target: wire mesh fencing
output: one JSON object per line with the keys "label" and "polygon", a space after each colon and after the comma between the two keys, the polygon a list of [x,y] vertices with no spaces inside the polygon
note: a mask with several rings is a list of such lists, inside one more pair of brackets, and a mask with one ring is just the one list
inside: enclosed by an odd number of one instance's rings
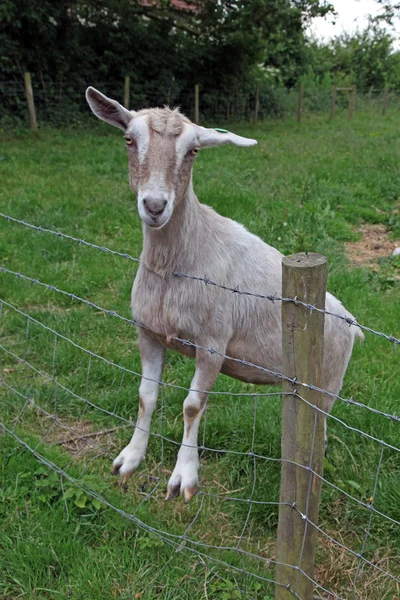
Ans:
{"label": "wire mesh fencing", "polygon": [[[283,588],[291,597],[301,598],[294,586],[276,580],[276,567],[284,565],[305,578],[301,554],[295,564],[285,565],[276,556],[276,525],[280,506],[279,479],[282,460],[280,449],[280,390],[253,386],[224,389],[225,381],[219,382],[208,398],[199,444],[201,471],[199,494],[186,507],[178,500],[165,504],[166,487],[180,443],[181,424],[176,418],[189,387],[179,376],[180,365],[168,365],[160,382],[159,406],[150,433],[150,453],[140,472],[134,475],[124,495],[109,474],[111,462],[133,433],[141,372],[129,363],[138,364],[134,333],[141,324],[74,292],[69,285],[63,289],[29,274],[17,272],[4,265],[0,268],[6,283],[26,287],[26,299],[35,287],[35,305],[17,306],[4,295],[0,302],[2,411],[1,424],[4,433],[60,477],[60,488],[67,483],[106,510],[112,510],[180,555],[185,568],[189,568],[186,558],[195,559],[203,568],[221,576],[231,574],[241,598],[272,598],[276,589]],[[390,547],[390,539],[398,537],[400,521],[398,497],[399,449],[399,415],[369,405],[367,398],[332,394],[337,401],[333,412],[329,414],[309,402],[305,396],[308,390],[327,392],[311,381],[299,381],[276,371],[269,371],[277,380],[289,382],[294,391],[283,393],[300,401],[328,420],[328,431],[346,447],[347,458],[356,470],[358,457],[367,457],[368,471],[362,474],[363,488],[345,473],[345,465],[329,461],[329,450],[323,475],[310,465],[292,461],[294,468],[323,484],[322,501],[319,522],[315,522],[294,503],[288,507],[302,518],[304,540],[311,529],[317,533],[316,571],[312,581],[316,598],[359,598],[398,597],[400,592],[400,560]],[[51,235],[80,246],[82,252],[109,255],[136,265],[141,260],[129,254],[1,214],[11,227],[24,227],[32,235]],[[93,311],[90,322],[100,315],[107,317],[108,334],[121,340],[118,354],[109,357],[106,338],[98,349],[86,325],[81,331],[79,318],[71,329],[67,310]],[[187,277],[196,286],[220,286],[226,294],[253,295],[267,302],[294,304],[308,311],[328,312],[293,297],[265,296],[210,280],[195,273],[173,273],[173,277]],[[400,338],[337,314],[328,315],[348,326],[357,326],[395,349]],[[265,367],[221,353],[225,360],[268,371]],[[205,348],[188,339],[176,338],[176,342],[218,354],[217,348]],[[63,310],[40,311],[52,298],[61,300]],[[383,531],[389,543],[384,549],[374,538]],[[63,491],[63,500],[68,515],[70,498]],[[377,432],[382,419],[385,423],[383,439]],[[345,530],[336,521],[345,520]]]}

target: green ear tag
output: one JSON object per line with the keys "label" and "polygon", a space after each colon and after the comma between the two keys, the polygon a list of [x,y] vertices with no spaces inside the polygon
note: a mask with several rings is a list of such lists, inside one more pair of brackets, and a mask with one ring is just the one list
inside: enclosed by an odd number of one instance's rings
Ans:
{"label": "green ear tag", "polygon": [[229,131],[225,129],[217,128],[215,128],[216,131],[222,133],[229,133]]}

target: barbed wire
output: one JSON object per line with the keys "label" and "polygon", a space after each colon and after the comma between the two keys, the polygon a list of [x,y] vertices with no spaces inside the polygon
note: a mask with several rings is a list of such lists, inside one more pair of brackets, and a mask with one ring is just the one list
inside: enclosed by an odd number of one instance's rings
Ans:
{"label": "barbed wire", "polygon": [[[172,534],[167,532],[162,532],[156,528],[151,527],[145,524],[133,515],[126,513],[108,502],[103,496],[91,489],[81,485],[75,479],[70,477],[65,471],[56,467],[56,470],[60,472],[65,477],[70,480],[86,493],[94,497],[104,504],[115,510],[124,516],[133,519],[139,527],[146,529],[159,536],[165,535],[169,539],[179,539],[181,544],[183,540],[196,546],[209,548],[214,550],[223,551],[230,551],[234,550],[249,557],[258,559],[269,564],[281,565],[291,568],[311,580],[318,587],[335,598],[340,598],[338,595],[322,587],[298,566],[294,565],[290,565],[243,550],[238,547],[220,546],[209,544],[188,538],[183,535]],[[308,518],[307,514],[302,513],[298,508],[295,503],[276,503],[293,508],[305,523],[310,525],[336,545],[346,550],[359,559],[388,577],[394,581],[400,583],[400,579],[364,558],[361,553],[357,553],[336,540]],[[1,426],[34,454],[36,455],[36,449],[33,449],[16,435],[14,429],[10,430],[1,422]],[[65,426],[55,417],[39,407],[35,402],[28,398],[29,402],[44,413],[53,418],[62,426]],[[7,384],[7,387],[21,396],[25,396]],[[276,584],[278,582],[264,578],[268,582]]]}
{"label": "barbed wire", "polygon": [[[87,495],[96,499],[104,505],[116,511],[122,516],[132,521],[140,528],[156,536],[160,539],[176,548],[177,552],[186,551],[193,554],[202,556],[207,560],[229,568],[233,567],[234,571],[253,577],[258,580],[278,586],[285,585],[271,578],[262,576],[256,573],[248,571],[243,564],[241,569],[205,553],[205,551],[215,550],[219,552],[238,552],[241,556],[259,560],[268,567],[272,564],[286,566],[310,580],[314,586],[335,599],[344,600],[343,597],[327,589],[317,582],[298,565],[290,565],[273,559],[269,557],[261,556],[235,546],[211,544],[187,537],[188,526],[183,535],[169,533],[147,524],[136,516],[137,510],[132,514],[120,509],[110,502],[101,494],[80,480],[85,471],[86,466],[77,480],[66,471],[68,467],[72,462],[72,458],[67,467],[62,468],[41,455],[37,449],[48,438],[56,423],[73,432],[73,429],[67,426],[54,415],[43,409],[27,395],[20,392],[8,384],[2,375],[2,381],[7,388],[26,400],[23,411],[29,403],[52,420],[53,423],[34,448],[19,437],[15,430],[17,424],[11,429],[1,422],[2,428],[49,468],[68,480]],[[295,504],[276,502],[278,506],[282,505],[289,506],[298,513],[305,525],[313,527],[337,546],[349,552],[360,561],[370,566],[393,581],[399,582],[398,578],[364,558],[361,553],[357,553],[336,540],[311,521],[306,514],[302,513]],[[288,584],[284,586],[297,600],[305,600]],[[90,445],[100,451],[100,455],[105,454],[104,449],[90,441]],[[249,497],[250,508],[255,501]],[[246,527],[249,517],[249,512],[245,522]],[[255,430],[253,425],[253,445]],[[192,522],[197,518],[198,510]],[[200,489],[200,495],[205,494]],[[22,419],[19,413],[18,420]],[[242,531],[242,538],[245,526]]]}
{"label": "barbed wire", "polygon": [[[213,556],[206,555],[195,549],[186,545],[182,545],[183,540],[186,544],[193,542],[188,538],[168,533],[151,526],[134,515],[125,511],[109,502],[102,494],[92,488],[85,485],[78,479],[70,475],[62,468],[41,454],[34,448],[33,448],[13,431],[8,428],[4,423],[0,422],[0,426],[18,442],[22,446],[32,454],[43,464],[70,482],[84,493],[100,502],[106,507],[115,511],[124,518],[135,523],[139,528],[154,535],[162,540],[169,545],[175,548],[177,552],[186,551],[203,557],[238,572],[243,573],[243,570]],[[261,581],[283,587],[288,587],[283,584],[262,576],[255,573],[251,573],[252,576]],[[345,600],[334,593],[324,590],[334,598],[340,600]],[[294,591],[294,597],[300,600],[306,600],[297,595]],[[260,556],[260,560],[268,561]],[[316,583],[317,586],[323,588]]]}
{"label": "barbed wire", "polygon": [[[191,275],[180,272],[171,272],[171,275],[196,281],[236,294],[240,296],[245,296],[268,300],[274,302],[276,301],[294,303],[302,306],[311,312],[315,311],[346,322],[350,326],[354,326],[368,332],[386,339],[396,346],[400,343],[400,339],[391,334],[387,334],[361,324],[355,319],[325,309],[319,308],[312,304],[301,301],[296,298],[292,298],[282,297],[276,294],[268,295],[242,290],[237,286],[234,287],[220,284],[206,277]],[[102,252],[121,257],[125,259],[140,263],[140,259],[129,254],[113,250],[105,246],[101,246],[59,231],[55,231],[44,227],[31,224],[22,219],[22,220],[15,218],[0,212],[0,216],[8,221],[22,225],[38,232],[48,233],[98,250]]]}
{"label": "barbed wire", "polygon": [[[242,575],[246,584],[240,592],[255,600],[247,591],[247,576],[266,584],[284,588],[297,600],[308,600],[296,592],[300,576],[306,578],[320,592],[338,600],[346,600],[342,596],[325,588],[302,568],[302,556],[308,528],[312,528],[336,547],[347,552],[357,562],[352,587],[354,594],[362,564],[366,565],[393,582],[400,583],[400,578],[364,556],[374,514],[398,526],[400,522],[376,509],[374,505],[385,448],[399,452],[399,448],[346,423],[342,420],[314,405],[299,393],[299,388],[314,390],[398,422],[400,417],[377,410],[353,399],[344,398],[314,385],[302,382],[248,361],[226,355],[217,349],[204,347],[189,340],[171,337],[180,343],[268,373],[278,380],[289,381],[294,389],[283,394],[301,400],[314,410],[314,427],[309,458],[305,465],[286,459],[264,456],[255,451],[258,398],[281,395],[283,392],[259,393],[202,392],[208,394],[253,397],[252,434],[248,452],[221,448],[208,448],[205,442],[206,420],[203,420],[203,443],[197,447],[202,453],[209,452],[247,458],[253,469],[249,497],[241,498],[216,494],[205,490],[200,476],[199,507],[182,534],[163,530],[148,524],[138,517],[138,512],[144,501],[152,498],[162,481],[162,467],[164,463],[164,442],[178,446],[196,447],[185,443],[181,444],[163,434],[163,394],[162,401],[159,432],[152,432],[117,413],[117,405],[125,374],[143,377],[138,373],[85,348],[6,301],[0,299],[0,314],[4,317],[3,305],[26,319],[25,346],[21,356],[5,346],[5,342],[0,345],[0,350],[25,368],[25,391],[20,391],[9,382],[0,368],[1,383],[7,390],[20,398],[22,409],[18,406],[10,427],[2,418],[0,424],[3,431],[50,470],[59,474],[63,500],[68,515],[68,507],[63,486],[63,479],[68,481],[89,496],[133,523],[140,529],[157,537],[177,553],[196,556],[204,566],[209,563]],[[161,440],[161,460],[154,486],[137,505],[133,513],[120,508],[84,480],[83,476],[93,461],[102,455],[112,459],[114,455],[95,438],[103,432],[93,432],[95,439],[88,439],[58,416],[57,387],[83,403],[83,408],[80,413],[82,419],[88,406],[120,421],[128,427],[136,427]],[[380,445],[380,452],[371,500],[365,503],[326,479],[314,469],[313,458],[315,452],[317,417],[318,413],[330,418],[343,427]],[[252,510],[256,504],[290,508],[298,514],[303,525],[300,555],[297,564],[287,564],[272,557],[258,554],[251,548],[241,547],[249,524]],[[367,522],[359,553],[348,547],[309,518],[308,510],[313,477],[318,478],[368,511]],[[302,511],[296,503],[255,499],[258,460],[292,464],[310,473],[306,504]],[[249,504],[236,543],[208,543],[189,534],[203,511],[205,498]],[[41,445],[45,447],[56,426],[79,436],[96,454],[86,461],[78,478],[66,471],[78,462],[72,457],[66,465],[60,466],[37,450]],[[56,376],[57,339],[65,341],[89,357],[83,396],[66,387]],[[97,359],[122,372],[113,411],[89,401],[92,359]],[[51,374],[37,368],[28,358],[28,346],[31,329],[30,324],[38,325],[54,336]],[[142,324],[57,287],[1,266],[0,271],[65,296],[129,324],[148,329]],[[23,439],[18,430],[28,405],[46,417],[44,431],[35,445]],[[53,391],[47,400],[53,407],[53,413],[42,407],[30,392],[31,385],[29,375],[32,371],[40,378],[53,384]],[[287,567],[296,574],[294,583],[286,583],[250,570],[251,560],[269,570],[272,565]],[[20,222],[38,231],[48,232],[111,254],[139,262],[136,258],[69,236]],[[145,376],[145,379],[161,384],[163,390],[165,386],[190,392],[194,389]],[[221,553],[238,554],[242,562],[241,568],[222,559]],[[240,294],[236,288],[225,288],[207,279],[172,273],[173,275],[187,277]],[[297,301],[297,298],[276,298],[276,300],[294,302],[312,311],[315,307]],[[380,335],[398,344],[398,338],[370,330]],[[250,561],[247,569],[245,559]],[[258,295],[242,292],[247,295]]]}
{"label": "barbed wire", "polygon": [[[78,480],[67,473],[66,468],[62,468],[38,453],[37,449],[48,436],[49,432],[45,433],[34,449],[26,442],[19,437],[14,428],[10,429],[1,421],[0,426],[30,452],[41,462],[72,483],[86,494],[96,499],[109,508],[116,511],[123,517],[135,522],[138,527],[155,535],[164,541],[168,541],[174,544],[178,551],[184,549],[198,553],[196,549],[191,546],[221,551],[235,551],[248,557],[259,560],[267,564],[281,565],[294,570],[308,579],[317,587],[334,598],[340,600],[345,599],[322,586],[312,578],[298,565],[291,565],[269,558],[260,556],[237,547],[215,545],[188,538],[187,536],[169,533],[149,525],[139,519],[136,514],[128,513],[112,504],[100,493],[84,484],[80,479],[81,475]],[[336,545],[345,550],[361,561],[398,583],[400,583],[400,579],[364,558],[361,553],[357,553],[336,540],[308,518],[307,514],[300,511],[295,503],[277,503],[291,508],[298,513],[305,525],[310,525]],[[290,584],[285,585],[274,580],[247,571],[243,568],[241,569],[217,559],[219,563],[272,584],[284,587],[289,591],[299,600],[304,600],[291,588]],[[41,409],[35,402],[28,398],[30,403],[56,421],[59,425],[64,426],[57,417]],[[21,396],[25,396],[7,384],[7,387]],[[210,560],[215,561],[215,556],[205,555]]]}
{"label": "barbed wire", "polygon": [[[197,447],[184,443],[180,443],[168,437],[142,427],[134,421],[125,418],[115,413],[117,400],[113,411],[109,411],[81,396],[55,379],[54,374],[54,365],[52,376],[36,368],[26,359],[26,355],[22,358],[6,348],[1,343],[0,348],[6,353],[45,379],[49,381],[78,400],[91,407],[121,421],[128,426],[135,427],[149,435],[177,446],[184,446],[190,448]],[[253,452],[241,452],[224,449],[217,449],[205,446],[203,439],[203,444],[199,446],[200,450],[216,453],[246,456],[273,462],[285,462],[308,471],[313,475],[332,488],[364,508],[388,520],[394,524],[400,525],[399,521],[379,511],[369,503],[366,503],[355,497],[336,485],[308,466],[293,461],[280,458],[267,457]],[[6,306],[30,321],[70,344],[86,354],[122,371],[123,375],[127,373],[142,377],[140,373],[128,369],[101,356],[77,344],[72,340],[51,328],[4,300],[0,299],[0,313],[2,305]],[[350,426],[340,419],[312,404],[294,390],[293,392],[251,393],[231,393],[232,396],[247,396],[255,398],[267,396],[290,396],[297,397],[316,411],[334,420],[346,428],[363,436],[385,447],[400,452],[399,449],[354,427]],[[186,391],[197,391],[201,393],[208,393],[201,390],[195,390],[161,380],[144,377],[144,379],[169,387]],[[249,499],[222,497],[223,499],[229,501],[249,502]],[[268,502],[252,500],[252,503],[263,505],[272,503]],[[208,392],[218,395],[230,394],[230,392]],[[211,497],[221,497],[215,494],[206,493]],[[53,351],[53,366],[56,345],[55,343]],[[26,339],[28,336],[28,324],[27,326]]]}
{"label": "barbed wire", "polygon": [[[337,399],[347,404],[363,408],[371,412],[385,417],[396,422],[400,422],[400,417],[396,414],[390,414],[372,407],[350,398],[346,398],[315,385],[299,381],[297,377],[291,378],[275,370],[270,369],[246,360],[230,356],[214,348],[208,348],[187,339],[181,338],[177,336],[171,336],[171,340],[177,341],[184,346],[189,346],[221,357],[229,361],[259,370],[273,376],[278,380],[283,380],[289,382],[294,386],[298,385],[312,391],[316,391],[324,394],[332,398]],[[0,271],[14,276],[66,296],[73,300],[78,301],[105,314],[146,330],[150,331],[152,330],[134,319],[130,319],[119,314],[116,311],[104,308],[73,293],[62,290],[53,285],[47,284],[36,279],[11,270],[4,266],[0,266]]]}

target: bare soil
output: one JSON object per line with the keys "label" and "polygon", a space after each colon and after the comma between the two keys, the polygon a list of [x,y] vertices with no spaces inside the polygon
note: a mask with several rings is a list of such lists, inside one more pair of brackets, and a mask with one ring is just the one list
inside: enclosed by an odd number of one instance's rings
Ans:
{"label": "bare soil", "polygon": [[395,240],[389,239],[389,234],[384,224],[364,224],[355,231],[361,234],[361,239],[355,242],[347,242],[345,245],[346,249],[346,253],[352,264],[361,267],[368,267],[376,270],[379,268],[378,259],[391,256],[394,249],[400,246],[400,240]]}

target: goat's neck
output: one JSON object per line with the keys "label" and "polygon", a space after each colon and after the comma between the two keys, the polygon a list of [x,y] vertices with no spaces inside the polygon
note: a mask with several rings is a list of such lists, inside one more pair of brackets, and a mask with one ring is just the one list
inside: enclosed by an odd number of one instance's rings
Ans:
{"label": "goat's neck", "polygon": [[190,269],[194,262],[195,256],[198,251],[202,228],[202,213],[201,206],[193,190],[191,181],[184,198],[175,208],[168,224],[160,230],[153,230],[148,225],[143,225],[143,247],[142,260],[148,269],[162,276],[177,270]]}

